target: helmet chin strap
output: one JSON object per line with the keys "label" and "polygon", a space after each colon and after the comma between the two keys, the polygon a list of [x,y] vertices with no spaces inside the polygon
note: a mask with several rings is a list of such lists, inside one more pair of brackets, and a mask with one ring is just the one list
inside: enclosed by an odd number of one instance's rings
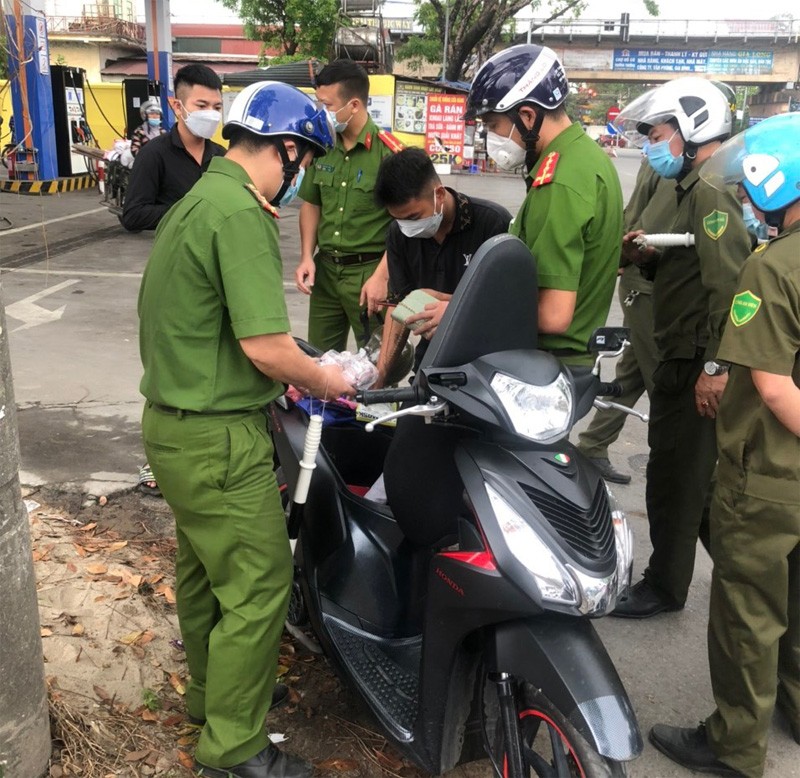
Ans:
{"label": "helmet chin strap", "polygon": [[779,230],[782,228],[788,208],[789,207],[778,210],[764,213],[764,218],[766,223],[769,227],[773,227]]}
{"label": "helmet chin strap", "polygon": [[534,123],[531,128],[527,127],[519,114],[518,109],[515,109],[511,115],[512,122],[517,129],[525,145],[526,152],[525,161],[526,170],[529,173],[538,159],[538,155],[536,148],[539,140],[539,136],[544,117],[544,111],[532,109],[535,115]]}
{"label": "helmet chin strap", "polygon": [[289,188],[294,177],[299,173],[300,167],[300,160],[303,159],[305,152],[304,146],[299,143],[297,145],[297,158],[293,161],[290,159],[287,151],[284,142],[274,144],[281,158],[283,165],[283,181],[276,195],[269,201],[271,205],[278,206],[283,196]]}
{"label": "helmet chin strap", "polygon": [[683,166],[677,178],[678,182],[685,177],[691,172],[693,164],[697,156],[698,146],[692,142],[684,141],[684,149],[682,154],[683,160]]}

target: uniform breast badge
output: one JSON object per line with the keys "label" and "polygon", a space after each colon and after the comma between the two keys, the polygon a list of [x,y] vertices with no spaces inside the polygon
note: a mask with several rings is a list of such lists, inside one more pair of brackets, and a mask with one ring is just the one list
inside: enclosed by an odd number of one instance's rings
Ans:
{"label": "uniform breast badge", "polygon": [[553,180],[558,160],[560,155],[559,152],[550,152],[544,159],[532,180],[532,187],[539,187],[551,183]]}

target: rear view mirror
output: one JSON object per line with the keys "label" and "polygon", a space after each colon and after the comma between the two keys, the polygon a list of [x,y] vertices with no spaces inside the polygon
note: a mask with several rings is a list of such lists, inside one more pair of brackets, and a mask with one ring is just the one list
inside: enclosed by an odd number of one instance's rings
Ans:
{"label": "rear view mirror", "polygon": [[590,337],[588,345],[589,353],[616,352],[621,350],[626,341],[630,341],[630,329],[623,327],[602,327],[595,330]]}

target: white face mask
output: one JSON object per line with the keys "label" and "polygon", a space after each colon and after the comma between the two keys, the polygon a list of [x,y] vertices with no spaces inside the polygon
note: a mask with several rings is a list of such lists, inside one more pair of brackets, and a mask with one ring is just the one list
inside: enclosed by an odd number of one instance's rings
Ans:
{"label": "white face mask", "polygon": [[436,196],[434,191],[434,212],[432,216],[420,219],[412,220],[396,220],[401,231],[406,237],[419,239],[428,238],[432,238],[439,231],[443,217],[444,201],[440,211],[436,213]]}
{"label": "white face mask", "polygon": [[525,162],[526,150],[518,144],[512,139],[514,128],[512,127],[511,134],[506,138],[492,131],[488,131],[486,142],[488,156],[492,158],[501,169],[511,171],[518,167],[522,166]]}
{"label": "white face mask", "polygon": [[221,112],[214,110],[200,110],[189,112],[183,117],[187,128],[192,134],[199,138],[208,139],[212,138],[218,127],[222,117]]}

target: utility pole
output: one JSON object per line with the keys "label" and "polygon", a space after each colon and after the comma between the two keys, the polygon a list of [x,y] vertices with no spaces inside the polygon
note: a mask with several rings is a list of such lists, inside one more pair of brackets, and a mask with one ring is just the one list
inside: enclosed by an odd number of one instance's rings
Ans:
{"label": "utility pole", "polygon": [[36,589],[27,512],[22,501],[19,479],[19,441],[8,345],[5,312],[0,288],[0,636],[0,774],[0,778],[38,778],[46,771],[51,751],[49,717]]}
{"label": "utility pole", "polygon": [[444,41],[442,75],[441,81],[446,80],[447,61],[447,57],[449,42],[449,19],[450,9],[449,0],[445,0],[445,18]]}

